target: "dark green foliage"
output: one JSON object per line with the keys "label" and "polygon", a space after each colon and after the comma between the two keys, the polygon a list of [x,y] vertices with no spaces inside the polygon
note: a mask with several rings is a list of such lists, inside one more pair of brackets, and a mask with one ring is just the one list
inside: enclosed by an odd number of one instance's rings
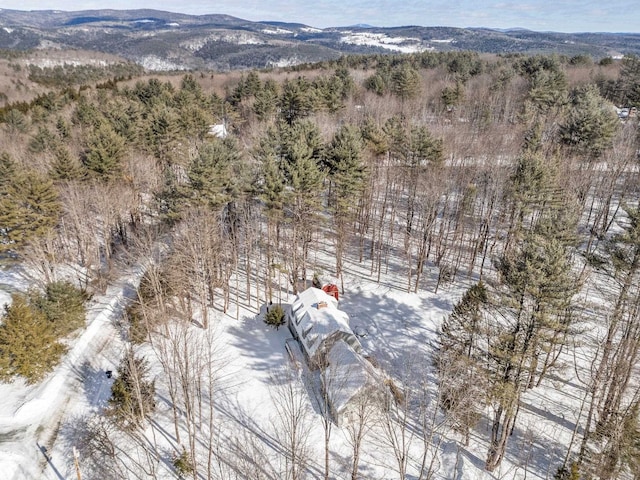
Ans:
{"label": "dark green foliage", "polygon": [[533,106],[535,111],[541,113],[545,113],[555,107],[557,108],[565,105],[567,101],[567,94],[568,86],[566,77],[562,71],[550,70],[540,70],[532,74],[530,81],[530,88],[528,96],[529,105]]}
{"label": "dark green foliage", "polygon": [[388,90],[388,83],[383,75],[376,73],[366,79],[364,85],[366,89],[375,93],[380,96],[384,95]]}
{"label": "dark green foliage", "polygon": [[559,468],[554,475],[553,480],[580,480],[580,476],[578,464],[573,461],[569,467],[564,466]]}
{"label": "dark green foliage", "polygon": [[218,209],[229,202],[247,187],[243,182],[242,171],[241,156],[236,144],[229,138],[224,140],[217,140],[204,144],[200,149],[197,156],[192,162],[189,168],[188,174],[190,182],[190,187],[195,194],[195,199],[204,203],[214,210]]}
{"label": "dark green foliage", "polygon": [[42,236],[57,224],[61,209],[57,193],[51,181],[34,172],[27,171],[23,173],[18,173],[0,181],[0,252],[8,250],[18,250],[35,238]]}
{"label": "dark green foliage", "polygon": [[125,429],[133,430],[141,426],[143,422],[155,409],[155,385],[153,381],[148,380],[149,369],[148,362],[142,357],[137,357],[128,351],[118,367],[117,376],[111,388],[112,395],[109,401],[109,408],[108,413]]}
{"label": "dark green foliage", "polygon": [[344,106],[344,100],[346,100],[355,88],[354,83],[347,70],[343,68],[338,68],[333,76],[329,77],[321,77],[315,80],[313,84],[316,91],[316,95],[318,100],[318,106],[326,109],[330,112],[334,113]]}
{"label": "dark green foliage", "polygon": [[281,217],[284,208],[285,194],[285,183],[286,181],[283,170],[279,167],[275,155],[268,154],[263,157],[262,164],[262,172],[263,180],[261,184],[260,196],[264,203],[267,215],[273,218]]}
{"label": "dark green foliage", "polygon": [[146,122],[144,122],[141,105],[121,97],[115,97],[101,105],[102,114],[108,121],[114,131],[124,139],[128,143],[138,143],[143,135]]}
{"label": "dark green foliage", "polygon": [[48,175],[54,180],[61,181],[69,181],[81,179],[85,177],[86,173],[78,159],[73,159],[68,149],[63,145],[58,145],[55,149],[54,154],[54,158]]}
{"label": "dark green foliage", "polygon": [[640,58],[635,55],[625,55],[622,61],[622,68],[620,74],[620,97],[616,100],[622,105],[628,105],[640,107]]}
{"label": "dark green foliage", "polygon": [[54,334],[59,337],[65,336],[83,326],[85,322],[86,312],[85,303],[88,299],[87,294],[69,282],[63,281],[58,281],[47,284],[44,294],[36,293],[30,293],[30,301],[32,305],[40,310],[51,324]]}
{"label": "dark green foliage", "polygon": [[143,68],[133,63],[118,63],[105,66],[81,65],[64,64],[53,67],[39,67],[33,64],[29,65],[29,79],[34,82],[47,86],[54,87],[66,87],[70,85],[81,85],[105,79],[111,77],[128,77],[132,75],[138,75],[143,72]]}
{"label": "dark green foliage", "polygon": [[387,138],[387,142],[389,151],[403,161],[404,165],[414,170],[419,167],[424,167],[428,165],[435,166],[441,165],[444,159],[443,143],[441,139],[434,138],[430,131],[423,125],[408,126],[400,117],[395,116],[388,119],[383,126],[383,131]]}
{"label": "dark green foliage", "polygon": [[154,266],[147,269],[141,279],[139,287],[137,292],[140,302],[148,302],[157,303],[163,298],[167,298],[174,293],[171,288],[171,284],[164,270],[161,270]]}
{"label": "dark green foliage", "polygon": [[278,97],[278,88],[276,83],[272,80],[267,80],[264,85],[264,87],[255,93],[255,97],[253,105],[253,109],[259,120],[265,120],[270,118],[275,113]]}
{"label": "dark green foliage", "polygon": [[71,134],[71,128],[67,121],[61,117],[58,117],[57,121],[56,122],[56,130],[58,134],[61,139],[65,140],[69,138]]}
{"label": "dark green foliage", "polygon": [[606,149],[610,147],[614,136],[619,126],[619,122],[610,104],[603,99],[594,85],[589,85],[575,91],[572,96],[571,106],[567,120],[561,127],[560,135],[561,141],[586,157],[595,158],[601,155]]}
{"label": "dark green foliage", "polygon": [[10,155],[3,151],[0,155],[0,198],[8,193],[6,189],[11,185],[17,170],[17,166]]}
{"label": "dark green foliage", "polygon": [[455,86],[448,86],[444,88],[441,94],[441,97],[446,107],[452,107],[456,106],[460,104],[464,98],[464,87],[461,81],[456,82]]}
{"label": "dark green foliage", "polygon": [[[206,121],[199,122],[199,114],[192,113],[194,117],[187,120],[181,120],[176,112],[162,105],[154,105],[149,112],[145,123],[144,138],[145,144],[151,153],[164,164],[169,164],[173,163],[174,158],[178,144],[181,138],[181,128],[185,131],[193,131],[196,135],[201,137],[206,129]],[[190,113],[184,112],[185,116]]]}
{"label": "dark green foliage", "polygon": [[123,160],[126,150],[125,141],[120,135],[116,133],[108,123],[101,123],[99,127],[89,136],[82,161],[87,170],[98,178],[105,181],[113,180],[121,176],[123,168]]}
{"label": "dark green foliage", "polygon": [[315,91],[311,88],[311,84],[303,77],[299,77],[295,80],[286,80],[282,86],[282,91],[278,103],[280,110],[280,115],[290,126],[296,121],[309,115],[315,108],[316,104]]}
{"label": "dark green foliage", "polygon": [[562,67],[558,56],[533,55],[535,56],[524,56],[518,59],[514,63],[514,68],[523,75],[531,77],[542,71],[553,72],[560,72]]}
{"label": "dark green foliage", "polygon": [[267,325],[273,326],[277,328],[285,323],[285,314],[283,308],[279,305],[271,305],[267,307],[267,312],[264,320]]}
{"label": "dark green foliage", "polygon": [[6,114],[4,120],[8,131],[13,134],[18,133],[26,133],[29,127],[29,122],[27,117],[24,113],[17,109],[10,109]]}
{"label": "dark green foliage", "polygon": [[593,60],[591,56],[582,54],[580,55],[576,55],[570,58],[569,60],[569,64],[573,66],[590,66],[593,64]]}
{"label": "dark green foliage", "polygon": [[628,273],[634,273],[638,266],[638,261],[640,261],[640,208],[633,208],[628,206],[624,209],[628,217],[628,223],[625,224],[623,231],[613,236],[608,248],[611,254],[611,262],[617,274],[624,275]]}
{"label": "dark green foliage", "polygon": [[147,107],[158,104],[167,104],[173,96],[174,89],[171,83],[167,82],[163,84],[161,81],[156,78],[152,78],[147,82],[138,81],[131,93],[132,96],[136,98]]}
{"label": "dark green foliage", "polygon": [[439,336],[439,348],[435,356],[435,364],[438,371],[439,381],[442,394],[439,399],[440,407],[447,411],[453,427],[465,436],[465,441],[468,441],[469,430],[478,422],[484,402],[486,378],[483,362],[484,353],[482,344],[485,327],[482,321],[484,312],[489,305],[488,293],[484,284],[480,282],[467,290],[450,315],[444,319]]}
{"label": "dark green foliage", "polygon": [[6,305],[0,326],[0,380],[7,381],[18,375],[24,377],[28,383],[34,383],[42,379],[58,362],[65,350],[64,346],[58,342],[58,338],[54,330],[53,325],[38,308],[30,304],[24,295],[13,294],[11,306]]}
{"label": "dark green foliage", "polygon": [[390,88],[393,93],[403,101],[413,98],[420,92],[420,77],[417,71],[408,64],[401,64],[392,71],[391,76],[391,84]]}
{"label": "dark green foliage", "polygon": [[362,139],[359,131],[356,127],[345,125],[337,131],[326,153],[326,165],[334,187],[332,191],[333,199],[332,204],[336,214],[341,217],[346,217],[350,211],[356,207],[359,200],[358,196],[362,191],[365,185],[367,168],[362,159]]}
{"label": "dark green foliage", "polygon": [[179,477],[179,478],[183,478],[191,474],[194,470],[193,461],[191,457],[184,447],[180,455],[175,456],[172,463]]}
{"label": "dark green foliage", "polygon": [[483,73],[483,63],[480,59],[478,53],[474,52],[465,51],[463,52],[449,52],[454,54],[449,56],[446,61],[447,70],[451,73],[455,75],[456,79],[464,83],[471,77]]}
{"label": "dark green foliage", "polygon": [[30,152],[35,153],[40,153],[44,152],[48,150],[52,150],[57,144],[57,140],[55,136],[44,126],[40,126],[37,133],[32,139],[29,144],[29,148]]}
{"label": "dark green foliage", "polygon": [[534,209],[540,208],[545,201],[549,194],[549,169],[545,166],[543,157],[539,154],[525,152],[518,158],[515,171],[511,177],[508,192],[513,201],[513,205],[514,211],[518,218],[521,224]]}
{"label": "dark green foliage", "polygon": [[91,103],[84,97],[80,97],[73,114],[72,120],[75,125],[80,125],[86,127],[96,127],[105,119],[95,104]]}
{"label": "dark green foliage", "polygon": [[135,344],[140,344],[149,339],[149,334],[150,332],[148,323],[145,317],[144,308],[140,303],[134,303],[126,308],[125,318],[128,322],[128,337],[131,342]]}

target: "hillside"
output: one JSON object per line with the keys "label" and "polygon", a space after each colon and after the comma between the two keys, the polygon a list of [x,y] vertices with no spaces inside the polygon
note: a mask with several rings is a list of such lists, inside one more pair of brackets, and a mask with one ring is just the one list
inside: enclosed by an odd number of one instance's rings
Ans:
{"label": "hillside", "polygon": [[598,33],[571,34],[535,32],[524,30],[498,30],[415,26],[391,28],[359,27],[342,27],[319,29],[301,24],[274,22],[252,22],[224,15],[207,15],[197,16],[150,10],[93,10],[73,12],[53,11],[23,11],[3,9],[0,14],[0,48],[18,50],[49,48],[78,49],[107,53],[120,56],[152,70],[179,70],[202,69],[225,70],[241,68],[266,68],[329,60],[348,53],[373,53],[470,50],[496,54],[519,53],[556,53],[571,56],[590,55],[596,59],[640,52],[640,34]]}

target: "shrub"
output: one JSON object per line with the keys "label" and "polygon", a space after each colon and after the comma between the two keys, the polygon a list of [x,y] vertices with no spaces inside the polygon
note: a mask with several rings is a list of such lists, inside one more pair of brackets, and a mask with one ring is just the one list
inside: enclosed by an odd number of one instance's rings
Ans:
{"label": "shrub", "polygon": [[264,320],[268,325],[275,326],[277,330],[277,328],[285,323],[285,314],[283,308],[279,305],[271,305],[267,308],[267,312]]}
{"label": "shrub", "polygon": [[176,470],[178,474],[179,478],[183,478],[193,473],[193,463],[191,457],[183,446],[182,454],[176,456],[173,460],[173,465]]}

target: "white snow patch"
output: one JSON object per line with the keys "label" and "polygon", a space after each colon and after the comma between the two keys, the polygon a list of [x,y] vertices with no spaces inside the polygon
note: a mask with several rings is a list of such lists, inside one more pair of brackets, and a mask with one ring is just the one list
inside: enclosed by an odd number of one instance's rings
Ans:
{"label": "white snow patch", "polygon": [[340,42],[351,44],[377,47],[404,53],[416,53],[428,50],[428,47],[424,46],[421,40],[417,38],[407,37],[390,37],[383,33],[359,32],[354,33],[350,32],[344,32],[348,34],[342,37]]}
{"label": "white snow patch", "polygon": [[279,35],[292,34],[293,32],[289,30],[281,28],[277,27],[279,28],[271,29],[265,29],[261,30],[263,33],[273,35]]}
{"label": "white snow patch", "polygon": [[138,59],[138,63],[148,70],[159,71],[184,70],[188,69],[184,65],[172,62],[166,59],[161,58],[153,55],[149,55]]}
{"label": "white snow patch", "polygon": [[322,32],[322,29],[315,28],[313,27],[303,27],[299,29],[302,30],[300,31],[311,33],[318,33]]}
{"label": "white snow patch", "polygon": [[166,26],[179,27],[180,25],[180,24],[176,22],[171,22],[166,24],[168,25]]}
{"label": "white snow patch", "polygon": [[31,65],[37,66],[41,68],[52,68],[58,66],[82,66],[87,65],[103,67],[115,63],[104,60],[92,59],[76,59],[46,58],[42,58],[30,62]]}
{"label": "white snow patch", "polygon": [[265,42],[251,34],[243,32],[228,33],[219,33],[213,34],[200,38],[182,42],[180,44],[181,47],[193,52],[197,51],[204,47],[208,43],[214,41],[218,41],[236,44],[239,45],[255,45],[264,44]]}
{"label": "white snow patch", "polygon": [[20,465],[25,465],[28,461],[24,457],[13,452],[9,451],[2,449],[4,450],[0,450],[0,470],[3,474],[3,478],[16,478],[20,470]]}
{"label": "white snow patch", "polygon": [[277,61],[270,61],[268,62],[268,66],[277,68],[281,68],[293,66],[297,65],[301,63],[302,63],[301,60],[296,57],[291,57],[293,58],[284,58]]}
{"label": "white snow patch", "polygon": [[450,38],[448,39],[431,39],[430,42],[435,43],[450,43],[454,42],[454,39]]}
{"label": "white snow patch", "polygon": [[228,133],[226,127],[224,123],[219,123],[221,124],[217,124],[209,125],[209,127],[208,134],[223,139],[227,137]]}
{"label": "white snow patch", "polygon": [[14,31],[14,29],[7,27],[3,27],[3,30],[10,34]]}
{"label": "white snow patch", "polygon": [[143,23],[141,24],[148,23],[155,23],[155,20],[147,19],[143,19],[139,20],[135,20],[130,23]]}

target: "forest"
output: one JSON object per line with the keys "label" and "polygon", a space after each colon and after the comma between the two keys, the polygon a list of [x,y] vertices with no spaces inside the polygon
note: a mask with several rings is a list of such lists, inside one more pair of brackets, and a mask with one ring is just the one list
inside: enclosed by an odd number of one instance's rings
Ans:
{"label": "forest", "polygon": [[[85,307],[135,263],[145,265],[135,296],[116,321],[126,349],[103,411],[76,421],[65,435],[83,439],[80,455],[90,478],[192,478],[219,479],[388,478],[528,478],[567,480],[640,478],[640,249],[639,159],[640,58],[628,55],[620,60],[550,55],[482,55],[471,52],[346,56],[337,60],[280,69],[150,75],[135,69],[24,68],[48,92],[26,100],[5,95],[0,117],[0,266],[20,265],[32,278],[29,291],[13,293],[0,322],[0,381],[36,385],[54,370],[84,327]],[[344,430],[347,460],[341,466],[331,451],[331,418],[320,408],[321,443],[312,448],[299,381],[288,374],[273,381],[273,451],[250,429],[238,435],[220,419],[226,381],[220,380],[216,337],[223,317],[240,322],[240,312],[259,313],[265,304],[286,302],[318,277],[332,280],[347,300],[356,272],[369,282],[410,295],[447,293],[456,298],[447,314],[438,319],[432,342],[416,346],[422,353],[401,365],[377,359],[389,377],[380,388],[392,392],[392,405],[381,408],[364,401]],[[524,399],[570,391],[577,417],[560,441],[559,454],[543,466],[525,455]],[[156,437],[161,396],[166,401],[173,452],[162,451]],[[460,451],[473,452],[478,474],[442,457],[449,440]],[[391,461],[382,466],[371,464],[376,454],[367,437],[379,437]],[[223,124],[228,135],[211,135],[211,126]],[[390,329],[402,330],[402,323],[389,317]]]}

